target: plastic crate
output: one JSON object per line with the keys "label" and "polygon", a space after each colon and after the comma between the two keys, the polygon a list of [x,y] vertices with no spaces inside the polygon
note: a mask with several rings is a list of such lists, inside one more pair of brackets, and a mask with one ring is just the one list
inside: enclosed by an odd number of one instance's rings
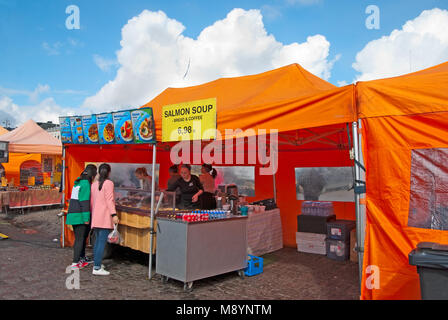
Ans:
{"label": "plastic crate", "polygon": [[350,239],[350,234],[352,230],[356,228],[356,223],[355,221],[347,220],[333,220],[335,221],[328,222],[327,225],[327,237],[331,239],[338,240],[346,241]]}
{"label": "plastic crate", "polygon": [[350,254],[350,243],[349,241],[337,240],[327,238],[326,241],[326,249],[327,257],[333,260],[344,261],[349,260]]}
{"label": "plastic crate", "polygon": [[245,275],[248,276],[253,276],[259,274],[263,272],[263,258],[254,256],[249,254],[248,257],[246,270],[245,268]]}

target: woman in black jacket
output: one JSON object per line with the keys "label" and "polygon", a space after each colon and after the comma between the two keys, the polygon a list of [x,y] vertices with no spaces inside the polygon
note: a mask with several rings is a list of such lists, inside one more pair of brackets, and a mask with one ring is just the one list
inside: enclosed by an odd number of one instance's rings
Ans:
{"label": "woman in black jacket", "polygon": [[187,164],[183,164],[180,168],[180,175],[181,177],[168,187],[167,191],[175,191],[178,187],[181,192],[181,199],[179,207],[183,209],[200,209],[200,204],[199,197],[203,192],[203,187],[199,179],[196,175],[191,175],[191,166]]}

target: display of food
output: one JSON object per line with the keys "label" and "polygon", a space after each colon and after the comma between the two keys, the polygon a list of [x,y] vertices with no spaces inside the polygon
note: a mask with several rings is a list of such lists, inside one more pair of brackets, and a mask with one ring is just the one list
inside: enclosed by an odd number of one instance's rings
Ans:
{"label": "display of food", "polygon": [[[151,192],[139,189],[129,188],[124,188],[116,187],[115,190],[115,202],[117,210],[125,211],[126,212],[149,216],[151,213]],[[172,212],[176,211],[175,204],[175,192],[164,192],[163,200],[159,208],[159,212]],[[155,206],[156,206],[161,196],[161,192],[157,191],[155,194]]]}
{"label": "display of food", "polygon": [[87,116],[83,116],[82,119],[83,126],[84,132],[85,143],[90,144],[94,144],[98,143],[99,139],[98,138],[98,131],[97,120],[96,115],[91,115]]}
{"label": "display of food", "polygon": [[105,114],[100,114],[96,116],[97,120],[97,126],[99,141],[100,144],[110,144],[114,143],[115,137],[113,119],[113,117],[111,113],[103,113]]}
{"label": "display of food", "polygon": [[75,143],[84,143],[83,125],[81,117],[72,117],[70,118],[70,122],[72,137],[72,142]]}
{"label": "display of food", "polygon": [[154,131],[154,124],[152,110],[151,108],[143,108],[131,111],[131,116],[134,129],[134,143],[144,143],[153,142],[155,138]]}
{"label": "display of food", "polygon": [[132,124],[131,115],[130,111],[123,111],[121,112],[117,112],[113,113],[113,120],[115,131],[115,143],[129,143],[133,142],[134,137]]}

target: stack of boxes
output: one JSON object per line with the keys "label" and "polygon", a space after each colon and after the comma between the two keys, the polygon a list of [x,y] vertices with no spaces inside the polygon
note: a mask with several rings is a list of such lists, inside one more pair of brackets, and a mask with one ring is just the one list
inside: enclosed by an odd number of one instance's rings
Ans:
{"label": "stack of boxes", "polygon": [[327,222],[334,221],[336,217],[335,217],[332,204],[331,202],[316,202],[306,201],[302,203],[302,214],[297,216],[298,226],[298,231],[296,235],[297,250],[300,252],[310,253],[326,255],[326,242],[325,240],[327,236]]}
{"label": "stack of boxes", "polygon": [[349,260],[350,256],[350,250],[351,246],[350,239],[351,231],[355,229],[356,225],[354,221],[344,220],[336,220],[331,222],[327,223],[327,236],[326,243],[327,257],[334,260],[343,261]]}
{"label": "stack of boxes", "polygon": [[356,241],[355,230],[356,225],[355,221],[343,220],[336,220],[334,213],[333,207],[331,202],[316,202],[306,201],[302,203],[302,213],[297,216],[298,228],[296,235],[297,250],[301,252],[325,255],[329,258],[334,260],[343,261],[349,260],[353,261],[357,258],[356,254],[353,250]]}

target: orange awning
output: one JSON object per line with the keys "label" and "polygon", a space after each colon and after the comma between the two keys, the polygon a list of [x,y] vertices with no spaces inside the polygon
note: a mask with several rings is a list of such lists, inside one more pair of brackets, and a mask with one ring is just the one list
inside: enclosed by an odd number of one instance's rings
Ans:
{"label": "orange awning", "polygon": [[350,85],[339,88],[310,73],[297,64],[292,64],[287,66],[259,74],[232,78],[222,78],[201,85],[183,88],[168,88],[151,101],[144,105],[144,107],[152,107],[154,112],[157,140],[161,142],[162,134],[161,124],[162,107],[166,105],[209,98],[217,98],[217,128],[223,135],[225,129],[277,129],[281,132],[355,121],[356,113],[354,107],[354,86]]}

